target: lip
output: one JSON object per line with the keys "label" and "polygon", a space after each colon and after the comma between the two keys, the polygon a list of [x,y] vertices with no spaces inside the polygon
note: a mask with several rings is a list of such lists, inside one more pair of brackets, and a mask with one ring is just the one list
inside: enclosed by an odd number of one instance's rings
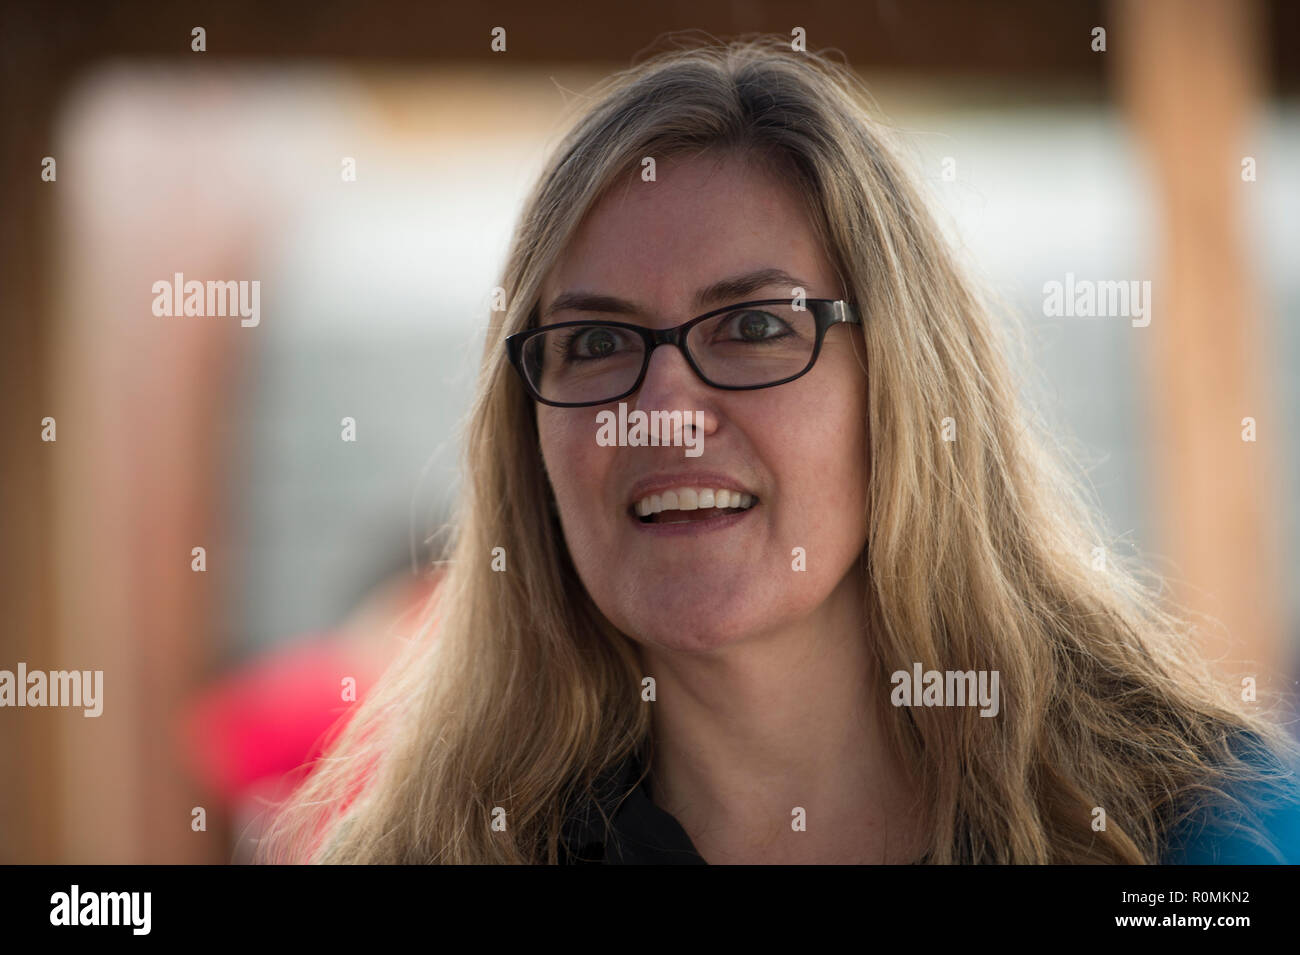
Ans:
{"label": "lip", "polygon": [[742,512],[700,521],[691,521],[671,524],[643,523],[634,515],[628,517],[637,531],[657,536],[697,536],[727,529],[749,517],[760,505],[756,504]]}
{"label": "lip", "polygon": [[634,508],[637,502],[646,496],[681,487],[688,487],[720,489],[752,494],[758,500],[758,495],[735,478],[720,472],[715,472],[692,470],[658,472],[648,475],[633,485],[629,492],[626,504],[629,509]]}

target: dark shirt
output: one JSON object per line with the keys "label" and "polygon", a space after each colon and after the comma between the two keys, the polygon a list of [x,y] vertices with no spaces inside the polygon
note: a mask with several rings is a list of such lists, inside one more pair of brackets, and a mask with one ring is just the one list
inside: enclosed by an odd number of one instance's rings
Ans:
{"label": "dark shirt", "polygon": [[[585,801],[566,821],[560,848],[560,864],[634,865],[639,864],[706,864],[676,818],[652,802],[649,772],[643,774],[641,760],[635,754],[596,784],[597,798]],[[1207,865],[1278,864],[1279,860],[1252,839],[1235,814],[1216,809],[1197,814],[1172,832],[1159,864]],[[1262,818],[1266,834],[1281,852],[1286,864],[1300,864],[1300,808],[1292,806],[1265,814]]]}
{"label": "dark shirt", "polygon": [[[595,864],[618,865],[653,864],[706,864],[677,820],[652,802],[649,773],[642,778],[642,763],[635,755],[626,760],[618,769],[597,782],[597,798],[585,802],[567,821],[561,846],[561,864]],[[605,816],[611,823],[607,830]]]}

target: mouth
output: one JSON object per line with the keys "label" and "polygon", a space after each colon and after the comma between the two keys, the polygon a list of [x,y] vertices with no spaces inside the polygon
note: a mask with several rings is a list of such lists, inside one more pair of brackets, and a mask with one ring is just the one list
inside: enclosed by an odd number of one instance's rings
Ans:
{"label": "mouth", "polygon": [[736,490],[708,488],[682,487],[656,494],[648,495],[628,506],[628,515],[643,525],[665,525],[712,522],[743,514],[759,504],[758,496]]}

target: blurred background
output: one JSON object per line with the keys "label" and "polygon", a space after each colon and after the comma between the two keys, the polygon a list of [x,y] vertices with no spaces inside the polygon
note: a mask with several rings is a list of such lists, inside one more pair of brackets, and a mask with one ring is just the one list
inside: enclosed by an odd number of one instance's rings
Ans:
{"label": "blurred background", "polygon": [[[401,642],[415,635],[436,582],[429,575],[456,490],[458,442],[511,229],[531,181],[596,81],[663,47],[666,32],[691,29],[722,37],[805,28],[809,50],[832,49],[862,74],[956,244],[1031,339],[1043,408],[1081,459],[1122,551],[1169,578],[1170,596],[1207,617],[1202,646],[1228,681],[1247,675],[1294,700],[1300,654],[1300,310],[1300,7],[1282,0],[1146,0],[1142,2],[668,2],[624,7],[496,2],[483,9],[434,3],[153,4],[6,4],[1,15],[3,137],[0,385],[5,408],[0,553],[4,608],[0,669],[103,669],[104,715],[90,720],[75,709],[0,709],[0,862],[141,863],[245,861],[260,810],[348,712]],[[1045,316],[1043,285],[1067,276],[1096,281],[1151,280],[1152,322]],[[154,316],[152,284],[178,272],[187,280],[260,281],[260,320]],[[493,27],[506,29],[506,50],[491,50]],[[1256,441],[1242,441],[1245,417],[1255,419]]]}

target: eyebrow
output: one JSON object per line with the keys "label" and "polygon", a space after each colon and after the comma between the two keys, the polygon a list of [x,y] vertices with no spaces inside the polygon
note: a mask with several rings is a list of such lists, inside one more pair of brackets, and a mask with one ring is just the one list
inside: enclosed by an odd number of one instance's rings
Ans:
{"label": "eyebrow", "polygon": [[[742,299],[758,290],[776,285],[806,288],[808,283],[778,268],[767,267],[724,278],[697,291],[694,301],[696,307],[703,309],[712,304]],[[559,311],[580,311],[630,315],[640,315],[643,310],[634,303],[612,296],[580,290],[571,290],[558,295],[539,316],[543,319]]]}

